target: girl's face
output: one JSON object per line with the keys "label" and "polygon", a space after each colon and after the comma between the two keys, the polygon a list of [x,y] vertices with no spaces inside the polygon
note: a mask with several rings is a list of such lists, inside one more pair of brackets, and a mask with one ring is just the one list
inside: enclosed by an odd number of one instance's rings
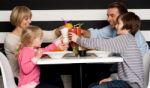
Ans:
{"label": "girl's face", "polygon": [[37,47],[41,47],[42,40],[41,37],[38,37],[34,38],[34,39],[32,43],[32,47],[39,48]]}
{"label": "girl's face", "polygon": [[122,29],[123,27],[123,21],[119,18],[117,23],[115,27],[116,27],[117,33],[117,35],[121,35],[125,33],[123,32],[127,29]]}
{"label": "girl's face", "polygon": [[30,17],[26,17],[22,19],[24,20],[21,21],[20,27],[23,29],[24,29],[29,26],[31,22],[31,18]]}

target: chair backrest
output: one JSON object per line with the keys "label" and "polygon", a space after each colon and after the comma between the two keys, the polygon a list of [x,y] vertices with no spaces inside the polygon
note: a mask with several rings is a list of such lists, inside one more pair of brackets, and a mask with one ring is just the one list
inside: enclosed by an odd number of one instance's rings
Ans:
{"label": "chair backrest", "polygon": [[[148,86],[145,88],[150,88],[150,82],[149,80],[148,82]],[[149,73],[149,79],[150,81],[150,71]]]}
{"label": "chair backrest", "polygon": [[16,86],[15,82],[12,70],[7,58],[6,57],[3,53],[0,52],[0,66],[3,80],[4,86],[4,88],[17,88],[17,84]]}
{"label": "chair backrest", "polygon": [[144,83],[146,84],[144,84],[146,88],[147,88],[147,87],[149,80],[150,74],[149,76],[150,68],[150,49],[145,55],[143,59],[144,69]]}

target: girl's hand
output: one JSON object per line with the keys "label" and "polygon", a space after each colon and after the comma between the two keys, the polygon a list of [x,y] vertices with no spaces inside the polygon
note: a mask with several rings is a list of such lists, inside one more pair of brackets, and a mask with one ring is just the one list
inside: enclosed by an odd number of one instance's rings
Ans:
{"label": "girl's hand", "polygon": [[43,51],[40,47],[39,49],[37,49],[35,56],[37,58],[41,58],[43,53]]}
{"label": "girl's hand", "polygon": [[60,50],[66,51],[68,48],[69,47],[68,44],[60,43],[58,46]]}
{"label": "girl's hand", "polygon": [[112,78],[110,77],[103,79],[98,83],[100,84],[112,81]]}
{"label": "girl's hand", "polygon": [[57,46],[61,43],[63,42],[63,37],[61,35],[60,37],[53,41],[53,43]]}
{"label": "girl's hand", "polygon": [[70,32],[69,33],[69,39],[74,42],[76,42],[79,36],[74,33]]}

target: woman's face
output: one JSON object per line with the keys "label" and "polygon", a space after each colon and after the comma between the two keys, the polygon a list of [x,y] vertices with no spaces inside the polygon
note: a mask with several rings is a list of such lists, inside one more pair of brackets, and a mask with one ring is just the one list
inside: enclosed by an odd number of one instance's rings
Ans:
{"label": "woman's face", "polygon": [[24,29],[29,26],[31,22],[31,18],[30,17],[26,17],[22,19],[24,20],[21,21],[20,27],[23,29]]}

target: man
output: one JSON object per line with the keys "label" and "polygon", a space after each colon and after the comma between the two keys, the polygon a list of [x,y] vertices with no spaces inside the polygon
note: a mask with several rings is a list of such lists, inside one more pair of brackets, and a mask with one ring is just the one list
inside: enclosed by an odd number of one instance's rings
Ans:
{"label": "man", "polygon": [[[109,25],[100,29],[97,29],[89,28],[88,31],[84,30],[82,30],[82,34],[84,37],[95,38],[107,38],[105,39],[110,38],[112,38],[117,36],[115,27],[116,23],[116,20],[118,16],[127,12],[128,12],[126,8],[121,4],[117,2],[115,2],[113,3],[108,6],[107,15],[107,20],[109,23]],[[140,49],[142,56],[143,58],[145,54],[147,52],[149,48],[148,49],[148,45],[145,40],[144,37],[140,31],[139,31],[135,34],[135,38],[139,49]]]}

